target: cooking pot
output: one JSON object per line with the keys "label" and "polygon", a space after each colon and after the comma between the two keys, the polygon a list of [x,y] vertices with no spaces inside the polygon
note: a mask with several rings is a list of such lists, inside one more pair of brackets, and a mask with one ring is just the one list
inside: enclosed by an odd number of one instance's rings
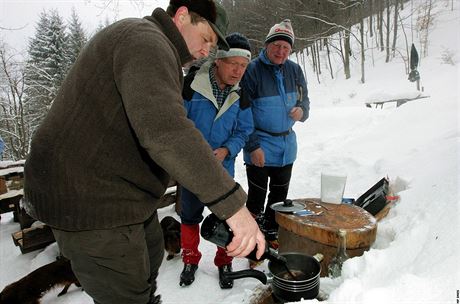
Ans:
{"label": "cooking pot", "polygon": [[250,269],[232,272],[223,273],[223,276],[229,279],[237,279],[251,277],[257,279],[264,284],[270,284],[274,295],[277,299],[283,302],[288,302],[299,301],[302,299],[312,299],[316,298],[319,292],[321,267],[320,262],[323,259],[323,255],[319,253],[312,257],[303,253],[293,252],[280,253],[280,255],[286,258],[287,264],[273,260],[268,263],[269,274],[256,270]]}

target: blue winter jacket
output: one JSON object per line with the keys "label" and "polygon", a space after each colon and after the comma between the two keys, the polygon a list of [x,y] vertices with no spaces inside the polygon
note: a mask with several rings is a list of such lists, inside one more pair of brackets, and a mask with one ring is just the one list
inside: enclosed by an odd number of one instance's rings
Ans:
{"label": "blue winter jacket", "polygon": [[292,108],[299,105],[303,110],[302,123],[309,117],[309,100],[306,82],[300,66],[292,61],[288,60],[282,65],[272,64],[268,59],[264,49],[249,65],[242,80],[241,85],[251,104],[255,130],[244,149],[244,161],[248,164],[252,164],[250,156],[251,152],[260,147],[265,153],[265,166],[279,167],[291,164],[295,161],[297,152],[296,134],[292,129],[295,122],[289,115]]}
{"label": "blue winter jacket", "polygon": [[193,81],[190,86],[194,92],[190,100],[184,99],[184,104],[187,111],[188,118],[192,120],[210,145],[213,150],[222,147],[226,147],[229,151],[229,155],[223,160],[223,165],[231,176],[234,176],[234,165],[237,154],[241,151],[253,130],[253,122],[252,113],[250,107],[242,108],[240,105],[240,97],[239,93],[240,89],[238,84],[234,86],[219,111],[216,99],[212,92],[212,88],[209,77],[209,70],[211,63],[209,62],[204,64],[196,74]]}

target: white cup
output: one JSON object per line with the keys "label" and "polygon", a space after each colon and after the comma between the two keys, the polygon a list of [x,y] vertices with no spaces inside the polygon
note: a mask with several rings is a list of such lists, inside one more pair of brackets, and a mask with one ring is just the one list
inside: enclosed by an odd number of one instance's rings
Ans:
{"label": "white cup", "polygon": [[342,202],[346,181],[347,176],[330,175],[330,174],[321,173],[321,202],[339,204]]}

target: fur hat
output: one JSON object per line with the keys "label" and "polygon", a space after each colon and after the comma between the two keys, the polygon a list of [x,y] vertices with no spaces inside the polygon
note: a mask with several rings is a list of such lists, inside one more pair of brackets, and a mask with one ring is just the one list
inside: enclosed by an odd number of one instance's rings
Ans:
{"label": "fur hat", "polygon": [[283,40],[289,43],[292,47],[294,43],[294,33],[291,25],[291,21],[288,19],[286,19],[279,23],[280,24],[275,24],[270,30],[265,40],[265,44],[267,44],[271,42],[279,40]]}
{"label": "fur hat", "polygon": [[247,38],[243,35],[237,32],[227,35],[226,40],[230,48],[228,51],[219,49],[216,54],[216,58],[222,58],[238,56],[244,57],[251,61],[251,49],[250,44]]}
{"label": "fur hat", "polygon": [[226,34],[229,22],[228,17],[224,8],[219,2],[212,0],[170,0],[169,5],[166,11],[167,11],[169,15],[173,16],[179,7],[184,6],[189,10],[199,15],[208,21],[213,30],[218,36],[218,44],[219,48],[228,50],[229,47],[225,39]]}

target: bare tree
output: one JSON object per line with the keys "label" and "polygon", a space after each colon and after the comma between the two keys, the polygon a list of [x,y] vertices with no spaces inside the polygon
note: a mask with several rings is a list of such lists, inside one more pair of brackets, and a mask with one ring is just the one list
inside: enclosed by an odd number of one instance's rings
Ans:
{"label": "bare tree", "polygon": [[433,0],[426,0],[424,5],[419,6],[419,15],[417,19],[417,28],[419,32],[420,41],[422,57],[426,57],[428,54],[428,38],[431,27],[433,23],[434,17],[432,13]]}
{"label": "bare tree", "polygon": [[386,0],[386,49],[386,57],[385,62],[389,62],[390,56],[390,30],[391,32],[390,25],[390,17],[391,13],[390,6],[390,1],[392,0]]}
{"label": "bare tree", "polygon": [[383,53],[384,49],[383,28],[383,14],[384,0],[381,0],[377,1],[379,6],[378,15],[378,27],[380,42],[380,49]]}
{"label": "bare tree", "polygon": [[365,83],[365,55],[364,36],[364,6],[362,1],[359,9],[361,18],[360,19],[360,36],[361,42],[360,40],[361,50],[361,83]]}
{"label": "bare tree", "polygon": [[7,159],[17,160],[26,158],[29,146],[30,134],[25,109],[24,86],[24,68],[21,61],[17,60],[20,54],[11,54],[11,52],[5,44],[0,42],[0,113],[2,118],[0,122],[0,133],[5,142],[6,146],[5,154]]}

